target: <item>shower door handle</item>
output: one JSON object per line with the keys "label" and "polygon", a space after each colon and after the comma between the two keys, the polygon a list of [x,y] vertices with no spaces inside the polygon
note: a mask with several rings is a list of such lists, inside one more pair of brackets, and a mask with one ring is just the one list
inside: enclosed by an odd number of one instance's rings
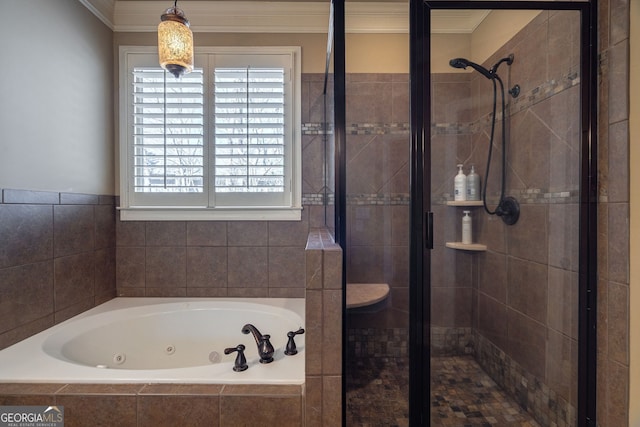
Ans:
{"label": "shower door handle", "polygon": [[425,212],[425,225],[426,229],[425,244],[425,249],[433,249],[433,212],[429,211],[430,212]]}

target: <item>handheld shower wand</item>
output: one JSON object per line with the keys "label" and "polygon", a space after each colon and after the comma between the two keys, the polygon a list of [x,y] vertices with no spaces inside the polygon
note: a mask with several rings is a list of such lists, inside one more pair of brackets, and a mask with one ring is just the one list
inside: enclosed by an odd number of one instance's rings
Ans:
{"label": "handheld shower wand", "polygon": [[[498,67],[505,62],[509,65],[513,64],[514,57],[512,53],[509,56],[501,59],[490,69],[488,70],[482,66],[464,58],[455,58],[450,60],[449,65],[455,68],[464,69],[470,66],[493,82],[493,104],[490,140],[484,183],[482,190],[482,195],[483,205],[486,212],[491,215],[498,215],[507,225],[512,225],[516,223],[519,217],[519,205],[516,199],[509,196],[505,197],[506,173],[506,112],[504,86],[501,78],[497,73]],[[502,99],[501,105],[502,109],[502,169],[500,198],[497,206],[492,212],[487,205],[486,196],[487,184],[491,162],[493,144],[495,133],[497,102],[497,83],[499,83],[501,91]],[[519,86],[517,85],[509,92],[513,97],[517,97],[519,93]]]}
{"label": "handheld shower wand", "polygon": [[486,77],[491,80],[494,78],[492,71],[488,70],[480,65],[468,60],[464,58],[454,58],[449,61],[450,66],[454,68],[465,69],[469,66],[482,74]]}

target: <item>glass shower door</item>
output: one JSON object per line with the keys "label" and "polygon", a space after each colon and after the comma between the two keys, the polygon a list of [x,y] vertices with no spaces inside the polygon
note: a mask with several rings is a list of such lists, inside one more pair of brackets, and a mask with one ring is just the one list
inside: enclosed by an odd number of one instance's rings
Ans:
{"label": "glass shower door", "polygon": [[[581,46],[581,12],[577,10],[441,10],[431,11],[430,57],[431,129],[430,152],[430,199],[434,220],[430,281],[431,426],[494,425],[578,425],[579,271],[581,225],[586,226],[580,210],[582,156],[585,148],[581,126],[584,110]],[[464,177],[465,188],[457,195],[456,177],[459,165],[466,176],[474,169],[481,181],[477,189]],[[470,237],[467,233],[464,216],[471,217]]]}
{"label": "glass shower door", "polygon": [[[399,54],[398,43],[406,42],[406,37],[372,32],[360,32],[346,26],[346,121],[345,156],[346,200],[345,267],[346,271],[345,360],[346,426],[378,426],[409,425],[409,277],[410,152],[408,46]],[[389,37],[395,37],[395,43],[389,43]],[[381,55],[387,61],[379,61]],[[359,294],[362,298],[350,298]]]}

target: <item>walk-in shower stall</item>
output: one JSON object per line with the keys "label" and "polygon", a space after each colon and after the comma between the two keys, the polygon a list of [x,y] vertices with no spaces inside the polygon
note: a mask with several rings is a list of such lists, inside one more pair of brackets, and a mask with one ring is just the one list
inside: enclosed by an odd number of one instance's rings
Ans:
{"label": "walk-in shower stall", "polygon": [[[407,55],[405,69],[381,66],[351,71],[349,49],[357,49],[359,55],[375,55],[379,34],[350,34],[344,19],[345,2],[334,1],[334,20],[331,56],[331,134],[327,159],[335,169],[335,234],[344,251],[344,421],[346,425],[393,426],[533,425],[584,426],[594,419],[595,397],[595,187],[594,30],[592,4],[585,2],[460,2],[411,0],[408,9],[410,34],[404,38]],[[387,284],[391,292],[383,299],[358,308],[347,308],[349,284]],[[456,198],[457,164],[466,176],[473,169],[480,181],[475,193]],[[471,243],[463,233],[463,216],[471,216]]]}

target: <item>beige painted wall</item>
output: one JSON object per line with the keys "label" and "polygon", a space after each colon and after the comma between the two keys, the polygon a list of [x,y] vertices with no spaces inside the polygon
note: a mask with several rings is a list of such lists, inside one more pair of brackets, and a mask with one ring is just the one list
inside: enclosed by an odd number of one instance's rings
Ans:
{"label": "beige painted wall", "polygon": [[[431,40],[431,67],[432,73],[441,73],[464,72],[463,70],[455,69],[449,66],[449,61],[454,58],[464,58],[471,59],[471,38],[469,34],[433,34]],[[470,68],[467,72],[471,72]]]}
{"label": "beige painted wall", "polygon": [[433,34],[431,46],[432,73],[467,72],[473,72],[469,67],[466,71],[449,67],[449,59],[463,57],[479,64],[484,62],[541,12],[538,11],[493,10],[471,34]]}
{"label": "beige painted wall", "polygon": [[[346,64],[348,73],[408,73],[409,67],[409,39],[408,34],[346,34],[346,49],[347,53]],[[262,34],[240,33],[194,33],[194,46],[201,46],[302,46],[302,73],[324,73],[327,41],[327,34],[310,34],[272,33]],[[115,33],[115,46],[128,45],[154,45],[158,42],[155,33]]]}
{"label": "beige painted wall", "polygon": [[[640,426],[640,309],[640,265],[638,261],[640,257],[640,169],[636,167],[630,167],[630,233],[629,237],[630,243],[630,324],[629,328],[630,340],[630,353],[629,426]],[[640,119],[640,98],[636,95],[640,94],[640,31],[640,0],[631,0],[630,5],[630,46],[629,50],[630,60],[630,108],[629,117],[630,165],[637,165],[640,160]]]}
{"label": "beige painted wall", "polygon": [[471,36],[471,48],[472,56],[470,59],[475,62],[482,63],[486,60],[517,33],[536,17],[541,11],[521,10],[493,10],[476,29]]}
{"label": "beige painted wall", "polygon": [[[323,73],[324,69],[326,46],[327,42],[325,34],[304,34],[276,33],[264,34],[242,33],[194,33],[194,44],[196,51],[198,46],[302,46],[302,73]],[[115,33],[114,41],[117,52],[118,46],[155,46],[157,42],[157,34],[153,32],[136,32],[134,33]]]}
{"label": "beige painted wall", "polygon": [[20,1],[3,2],[3,13],[6,18],[0,28],[5,68],[0,84],[2,99],[0,106],[0,128],[4,131],[0,143],[0,188],[86,193],[114,195],[113,139],[112,32],[78,1],[33,0],[28,2]]}
{"label": "beige painted wall", "polygon": [[345,64],[347,73],[409,73],[409,34],[354,34],[348,33],[346,36],[346,55]]}

